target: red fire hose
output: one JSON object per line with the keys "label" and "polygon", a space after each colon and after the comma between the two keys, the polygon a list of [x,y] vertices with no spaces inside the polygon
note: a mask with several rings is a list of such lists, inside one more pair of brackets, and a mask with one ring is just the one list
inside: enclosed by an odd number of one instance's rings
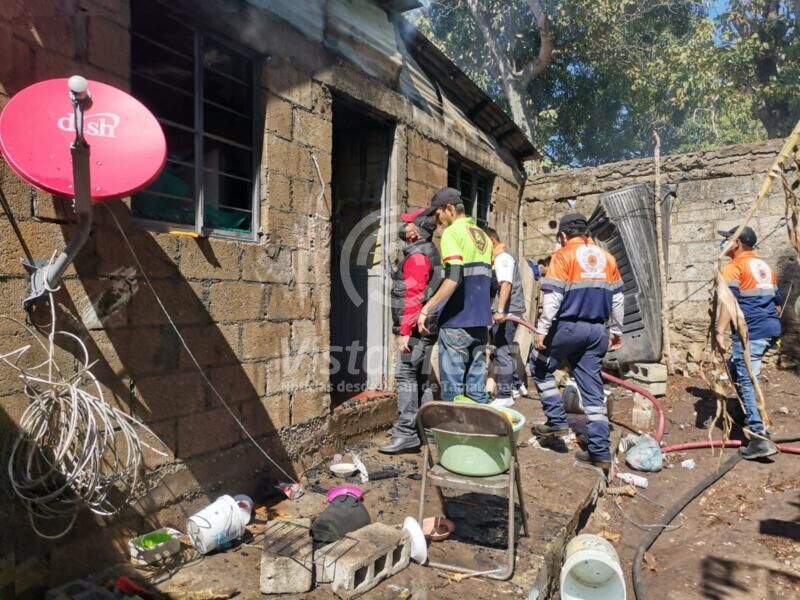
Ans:
{"label": "red fire hose", "polygon": [[[662,453],[677,452],[687,450],[707,448],[714,448],[723,447],[723,441],[707,441],[691,442],[666,446],[661,449]],[[782,453],[795,454],[800,454],[800,447],[778,444],[777,447]],[[724,443],[724,448],[736,448],[741,446],[742,442],[738,440],[730,440]]]}
{"label": "red fire hose", "polygon": [[[642,388],[602,371],[601,374],[605,380],[642,395],[650,401],[658,413],[658,423],[655,438],[660,444],[664,433],[665,423],[665,415],[662,407],[653,394]],[[514,322],[535,332],[533,325],[521,318],[512,315],[508,315],[507,320]]]}

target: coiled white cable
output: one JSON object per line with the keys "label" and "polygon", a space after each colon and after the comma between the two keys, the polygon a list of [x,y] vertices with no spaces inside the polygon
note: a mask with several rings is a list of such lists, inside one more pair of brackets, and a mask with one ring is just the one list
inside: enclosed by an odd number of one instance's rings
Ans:
{"label": "coiled white cable", "polygon": [[[17,372],[30,402],[20,418],[20,431],[12,447],[8,465],[8,475],[13,490],[27,508],[31,525],[36,534],[47,539],[60,539],[71,530],[81,509],[87,507],[97,515],[111,516],[128,504],[136,487],[145,447],[161,455],[165,453],[142,440],[143,433],[164,444],[143,422],[106,403],[101,385],[91,371],[89,352],[80,338],[69,332],[56,330],[54,290],[48,289],[51,317],[47,344],[26,324],[12,317],[0,316],[24,329],[45,353],[46,358],[38,364],[24,365],[23,360],[31,351],[33,344],[27,344],[0,356],[0,360]],[[79,366],[75,373],[70,373],[56,362],[56,336],[61,336],[80,349]],[[37,520],[69,519],[67,525],[56,534],[45,534],[37,525]]]}

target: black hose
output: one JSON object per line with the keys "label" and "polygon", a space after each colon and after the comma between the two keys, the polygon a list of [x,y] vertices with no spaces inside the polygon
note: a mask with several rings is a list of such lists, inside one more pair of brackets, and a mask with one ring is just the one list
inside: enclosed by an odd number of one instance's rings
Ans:
{"label": "black hose", "polygon": [[[693,500],[732,469],[742,460],[742,456],[737,452],[717,470],[709,475],[688,491],[678,500],[666,510],[658,521],[660,524],[667,525]],[[638,547],[633,561],[632,576],[632,581],[636,600],[646,600],[642,580],[641,567],[645,554],[658,538],[665,528],[661,527],[651,531],[644,536]],[[773,441],[778,444],[789,443],[797,441],[797,437],[775,440]]]}
{"label": "black hose", "polygon": [[[667,525],[693,500],[733,468],[742,460],[742,456],[737,452],[717,470],[712,473],[684,494],[681,498],[668,508],[658,521],[660,524]],[[636,600],[645,600],[645,595],[641,578],[641,567],[645,553],[653,544],[663,531],[663,527],[651,531],[644,536],[638,547],[633,561],[632,580]]]}

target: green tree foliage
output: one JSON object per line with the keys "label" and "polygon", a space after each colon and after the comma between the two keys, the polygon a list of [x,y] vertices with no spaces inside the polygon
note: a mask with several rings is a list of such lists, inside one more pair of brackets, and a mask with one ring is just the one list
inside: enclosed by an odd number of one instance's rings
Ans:
{"label": "green tree foliage", "polygon": [[[652,150],[651,132],[655,129],[661,134],[662,152],[681,152],[786,135],[800,115],[800,56],[800,0],[435,0],[417,17],[417,25],[495,100],[502,104],[545,155],[550,167],[593,164],[646,155]],[[542,55],[543,41],[552,42],[552,50]],[[515,106],[515,89],[521,92],[520,106]],[[546,21],[533,10],[537,6],[543,11]]]}

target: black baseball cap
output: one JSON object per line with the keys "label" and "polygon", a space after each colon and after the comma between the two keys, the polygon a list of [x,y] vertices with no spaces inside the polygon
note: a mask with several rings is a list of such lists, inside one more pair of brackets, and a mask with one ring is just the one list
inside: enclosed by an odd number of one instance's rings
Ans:
{"label": "black baseball cap", "polygon": [[[745,245],[751,248],[755,246],[757,242],[757,237],[755,231],[747,225],[742,230],[738,238]],[[718,230],[718,234],[726,239],[731,237],[739,227],[735,227],[729,230]]]}
{"label": "black baseball cap", "polygon": [[432,196],[429,208],[428,214],[432,214],[437,209],[449,205],[464,204],[460,190],[448,187],[445,187],[440,189]]}
{"label": "black baseball cap", "polygon": [[559,222],[558,231],[568,233],[585,233],[588,228],[588,220],[582,213],[571,213],[563,216]]}

